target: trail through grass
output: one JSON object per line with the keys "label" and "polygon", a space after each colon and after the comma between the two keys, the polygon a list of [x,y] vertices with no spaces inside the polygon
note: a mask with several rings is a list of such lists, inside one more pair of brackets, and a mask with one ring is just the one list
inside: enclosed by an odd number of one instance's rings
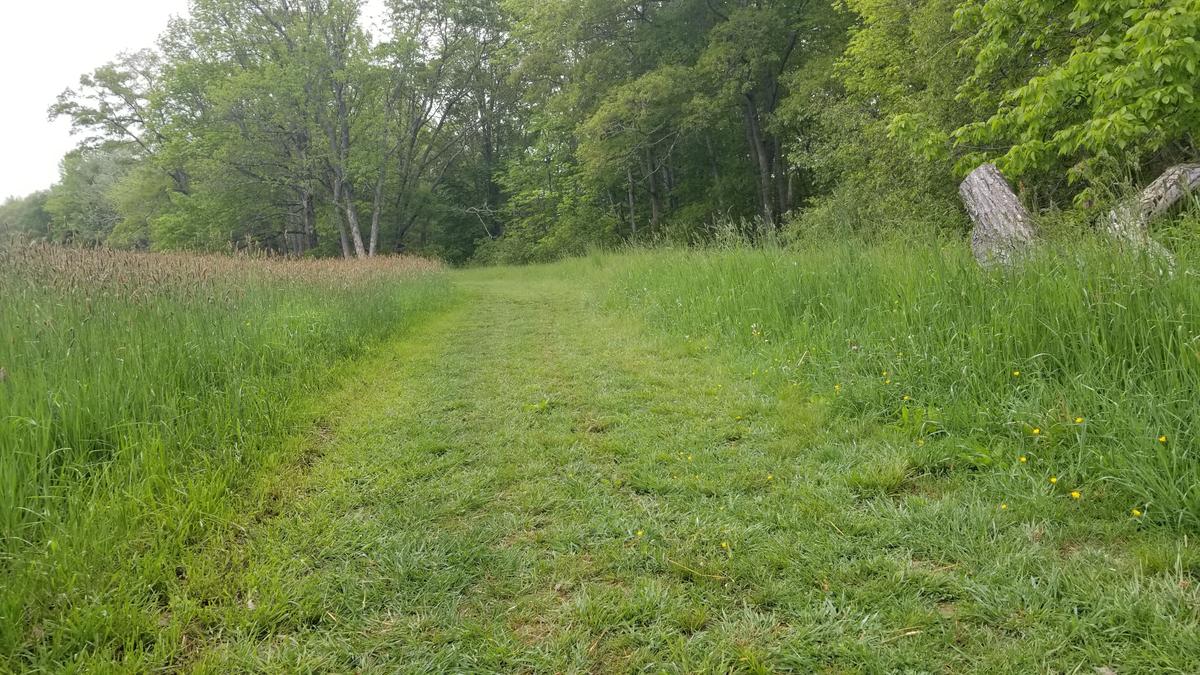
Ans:
{"label": "trail through grass", "polygon": [[971,672],[1200,671],[1200,562],[1194,544],[1177,532],[1118,519],[1010,471],[910,471],[905,447],[878,424],[830,427],[827,401],[804,388],[764,379],[701,339],[649,331],[633,314],[603,308],[601,293],[578,279],[601,273],[577,262],[567,266],[458,273],[463,300],[363,365],[348,388],[329,401],[330,421],[311,441],[314,452],[293,471],[265,481],[245,519],[181,560],[153,634],[109,640],[72,655],[48,627],[30,627],[28,663],[192,668],[199,671],[710,672]]}
{"label": "trail through grass", "polygon": [[178,558],[238,519],[248,479],[290,465],[298,453],[297,433],[310,428],[343,371],[381,344],[452,302],[450,287],[436,262],[398,257],[367,264],[171,254],[145,254],[40,246],[0,250],[0,673],[6,658],[36,651],[54,664],[81,650],[101,649],[136,655],[161,639],[159,607],[166,605],[179,568]]}

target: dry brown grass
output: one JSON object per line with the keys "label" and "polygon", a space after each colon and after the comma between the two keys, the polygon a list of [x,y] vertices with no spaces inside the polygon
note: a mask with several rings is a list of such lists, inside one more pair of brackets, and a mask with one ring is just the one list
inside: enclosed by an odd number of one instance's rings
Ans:
{"label": "dry brown grass", "polygon": [[107,292],[133,298],[165,292],[175,295],[205,294],[217,289],[229,291],[258,282],[316,285],[344,289],[374,282],[441,271],[444,267],[440,261],[414,256],[384,256],[361,260],[327,259],[293,259],[274,256],[130,252],[96,248],[73,248],[44,244],[0,248],[0,276],[61,291],[90,293]]}

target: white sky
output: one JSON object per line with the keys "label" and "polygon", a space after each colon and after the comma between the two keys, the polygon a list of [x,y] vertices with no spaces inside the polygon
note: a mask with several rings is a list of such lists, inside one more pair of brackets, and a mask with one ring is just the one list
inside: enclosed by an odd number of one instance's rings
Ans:
{"label": "white sky", "polygon": [[63,89],[77,85],[79,76],[112,59],[120,52],[153,46],[171,16],[186,13],[187,0],[0,0],[0,200],[46,188],[57,180],[59,158],[76,145],[65,119],[49,123],[46,111]]}
{"label": "white sky", "polygon": [[[112,60],[119,52],[152,47],[172,15],[186,15],[187,0],[0,0],[0,201],[9,196],[21,196],[46,187],[57,181],[59,159],[77,143],[70,135],[67,119],[48,122],[46,111],[63,89],[76,86],[80,75]],[[368,15],[378,13],[380,0],[367,0]]]}

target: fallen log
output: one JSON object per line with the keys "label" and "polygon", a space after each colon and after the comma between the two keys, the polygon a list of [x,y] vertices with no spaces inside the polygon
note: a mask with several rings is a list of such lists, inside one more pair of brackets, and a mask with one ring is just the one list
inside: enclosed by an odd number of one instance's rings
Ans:
{"label": "fallen log", "polygon": [[974,256],[982,266],[1009,265],[1029,248],[1036,240],[1036,230],[1031,217],[999,170],[992,163],[984,163],[974,170],[960,183],[959,194],[974,225],[972,232],[971,245]]}
{"label": "fallen log", "polygon": [[1120,203],[1107,214],[1102,225],[1107,232],[1125,245],[1173,261],[1173,257],[1168,250],[1149,236],[1149,225],[1151,221],[1167,212],[1179,201],[1200,187],[1200,164],[1181,164],[1169,168],[1137,195]]}

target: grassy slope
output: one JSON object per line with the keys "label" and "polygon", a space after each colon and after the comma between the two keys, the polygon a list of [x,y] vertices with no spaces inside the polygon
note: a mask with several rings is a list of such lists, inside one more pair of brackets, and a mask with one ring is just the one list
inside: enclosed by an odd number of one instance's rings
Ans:
{"label": "grassy slope", "polygon": [[469,272],[457,278],[467,299],[366,365],[330,408],[338,410],[309,465],[263,485],[260,504],[223,540],[181,562],[155,642],[103,647],[78,659],[82,665],[122,659],[132,667],[173,664],[221,673],[240,667],[278,671],[425,668],[431,670],[833,670],[1073,671],[1113,665],[1119,672],[1200,671],[1196,549],[1170,529],[1140,526],[1086,500],[1076,502],[1018,470],[908,472],[906,456],[879,420],[848,426],[830,423],[830,403],[801,386],[759,376],[754,354],[717,351],[708,340],[652,334],[628,314],[603,310],[580,280],[602,274],[578,262],[560,267]]}

